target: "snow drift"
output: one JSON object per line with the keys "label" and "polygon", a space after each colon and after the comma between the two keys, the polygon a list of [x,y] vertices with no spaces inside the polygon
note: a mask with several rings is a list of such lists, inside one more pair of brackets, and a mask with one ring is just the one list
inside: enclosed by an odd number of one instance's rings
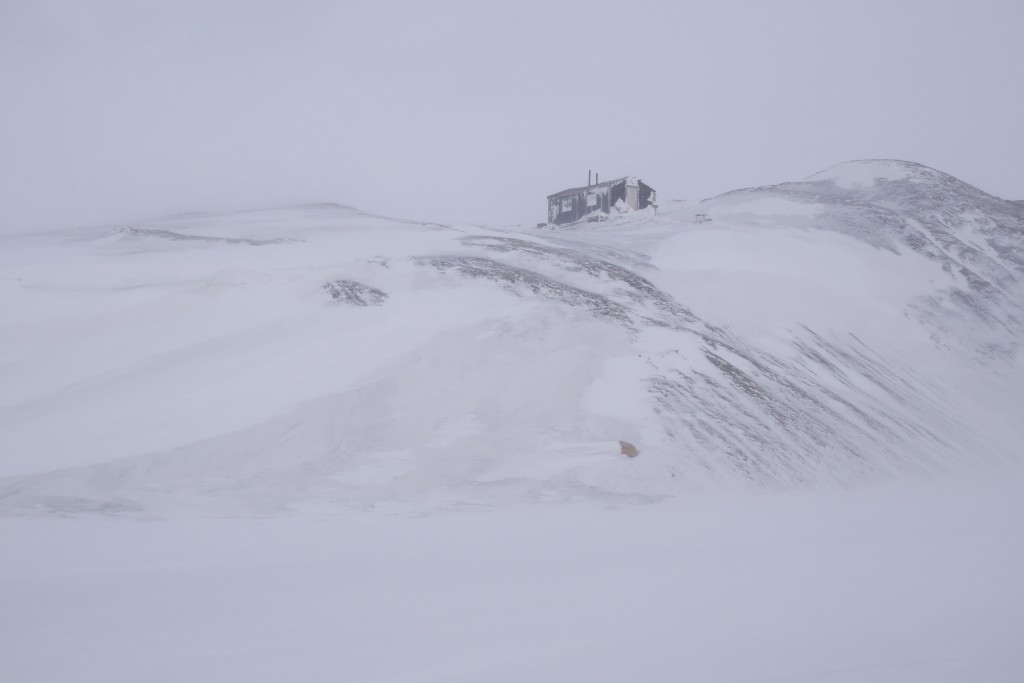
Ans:
{"label": "snow drift", "polygon": [[[5,239],[0,253],[3,351],[0,368],[0,513],[21,515],[103,513],[145,516],[194,511],[261,514],[390,504],[463,505],[499,499],[542,500],[588,497],[647,500],[713,487],[790,488],[995,467],[1015,459],[1024,409],[1020,354],[1024,313],[1024,206],[993,197],[934,169],[896,160],[845,163],[802,181],[732,192],[697,204],[670,202],[659,215],[635,214],[559,230],[445,225],[390,219],[331,204],[217,215],[188,215],[127,227]],[[619,439],[638,445],[640,457],[621,456]],[[712,222],[695,224],[694,213],[708,213]]]}

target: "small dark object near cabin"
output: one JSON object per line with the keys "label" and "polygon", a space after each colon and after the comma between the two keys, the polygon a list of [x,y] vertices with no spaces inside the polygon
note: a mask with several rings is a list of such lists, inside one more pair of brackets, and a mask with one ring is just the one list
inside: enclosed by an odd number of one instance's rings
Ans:
{"label": "small dark object near cabin", "polygon": [[626,455],[628,457],[635,457],[640,454],[635,446],[629,442],[620,440],[619,442],[622,455]]}

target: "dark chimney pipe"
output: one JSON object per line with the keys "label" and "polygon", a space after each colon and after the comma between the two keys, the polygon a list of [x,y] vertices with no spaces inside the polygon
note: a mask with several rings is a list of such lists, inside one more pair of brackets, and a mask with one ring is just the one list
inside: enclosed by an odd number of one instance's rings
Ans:
{"label": "dark chimney pipe", "polygon": [[599,184],[599,174],[595,174],[595,185]]}
{"label": "dark chimney pipe", "polygon": [[590,170],[588,170],[588,189],[591,185],[591,175],[592,171]]}

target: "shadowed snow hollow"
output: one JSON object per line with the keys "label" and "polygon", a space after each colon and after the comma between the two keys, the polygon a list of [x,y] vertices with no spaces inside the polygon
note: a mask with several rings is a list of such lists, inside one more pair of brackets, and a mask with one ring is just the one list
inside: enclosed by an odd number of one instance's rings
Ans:
{"label": "shadowed snow hollow", "polygon": [[[10,514],[257,512],[394,504],[435,505],[485,503],[499,498],[548,499],[601,496],[640,501],[711,486],[784,487],[856,482],[907,474],[992,466],[1013,456],[1023,401],[1019,350],[1024,314],[1024,206],[992,197],[943,173],[905,161],[845,163],[799,182],[732,192],[698,204],[672,203],[658,215],[629,216],[564,230],[517,230],[392,220],[331,204],[225,215],[189,215],[129,228],[6,240],[2,253],[3,355],[0,359],[0,511]],[[635,443],[639,457],[623,457],[618,441]]]}

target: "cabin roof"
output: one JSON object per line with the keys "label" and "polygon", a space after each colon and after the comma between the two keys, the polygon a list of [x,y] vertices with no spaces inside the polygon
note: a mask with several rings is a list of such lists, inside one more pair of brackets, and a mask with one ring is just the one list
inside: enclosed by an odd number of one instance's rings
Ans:
{"label": "cabin roof", "polygon": [[585,190],[606,187],[616,184],[625,180],[629,177],[624,177],[588,186],[583,186],[567,189],[547,196],[548,199],[556,198],[565,195],[576,194]]}
{"label": "cabin roof", "polygon": [[[623,177],[591,185],[570,188],[547,196],[549,200],[564,196],[577,194],[581,192],[598,188],[606,188],[624,181],[630,182],[632,184],[638,184],[643,182],[632,175]],[[649,189],[653,189],[648,186]]]}

